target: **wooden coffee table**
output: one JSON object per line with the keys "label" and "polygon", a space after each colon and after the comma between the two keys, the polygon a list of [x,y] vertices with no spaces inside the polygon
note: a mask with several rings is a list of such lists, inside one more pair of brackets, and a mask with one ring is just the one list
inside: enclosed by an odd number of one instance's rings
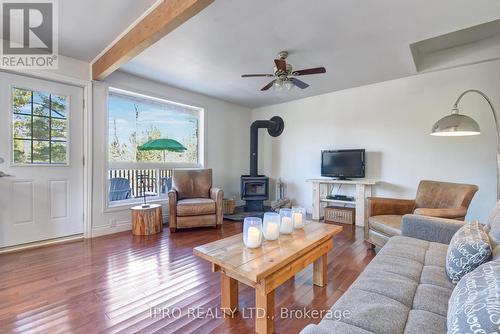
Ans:
{"label": "wooden coffee table", "polygon": [[231,316],[238,310],[238,281],[255,288],[256,294],[256,322],[255,329],[258,334],[274,333],[274,290],[286,281],[308,266],[313,262],[313,284],[322,287],[326,285],[327,261],[327,254],[333,247],[333,236],[342,231],[342,227],[328,224],[313,222],[308,222],[304,229],[295,231],[290,235],[280,235],[279,241],[264,241],[262,247],[254,249],[248,249],[243,245],[242,234],[237,235],[223,239],[194,248],[194,254],[212,263],[213,272],[220,271],[221,275],[221,307],[223,312]]}

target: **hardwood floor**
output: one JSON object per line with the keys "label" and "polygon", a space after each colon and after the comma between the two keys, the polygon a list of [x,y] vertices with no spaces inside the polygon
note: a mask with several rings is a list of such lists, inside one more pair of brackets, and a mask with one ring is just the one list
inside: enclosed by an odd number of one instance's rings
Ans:
{"label": "hardwood floor", "polygon": [[[226,221],[221,229],[199,229],[179,232],[171,235],[166,228],[161,235],[144,237],[134,236],[127,232],[71,243],[0,255],[0,327],[2,333],[97,333],[102,332],[139,333],[254,333],[254,319],[249,316],[255,303],[254,289],[239,284],[240,310],[233,319],[223,317],[219,309],[220,301],[220,273],[212,273],[210,264],[192,255],[192,247],[242,232],[242,224]],[[362,230],[347,228],[334,238],[334,248],[328,255],[328,279],[326,288],[312,286],[312,265],[276,290],[276,333],[297,333],[309,323],[316,323],[320,320],[280,318],[281,309],[292,310],[327,310],[351,284],[375,255],[364,243]],[[202,312],[195,318],[195,312]]]}

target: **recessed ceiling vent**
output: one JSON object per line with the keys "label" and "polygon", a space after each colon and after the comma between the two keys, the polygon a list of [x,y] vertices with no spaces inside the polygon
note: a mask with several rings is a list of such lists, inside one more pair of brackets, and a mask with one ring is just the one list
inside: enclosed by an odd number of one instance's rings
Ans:
{"label": "recessed ceiling vent", "polygon": [[417,72],[429,71],[454,67],[493,60],[500,59],[500,20],[495,20],[490,22],[438,36],[411,44],[410,46]]}

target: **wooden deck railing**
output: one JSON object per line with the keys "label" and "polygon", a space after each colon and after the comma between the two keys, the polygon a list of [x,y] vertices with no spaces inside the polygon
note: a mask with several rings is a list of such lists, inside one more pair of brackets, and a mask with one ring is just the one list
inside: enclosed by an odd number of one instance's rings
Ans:
{"label": "wooden deck railing", "polygon": [[164,194],[168,191],[168,180],[172,174],[172,169],[109,169],[109,179],[118,178],[124,178],[129,180],[132,191],[131,197],[139,197],[143,196],[143,188],[140,180],[143,179],[145,184],[145,190],[147,195]]}

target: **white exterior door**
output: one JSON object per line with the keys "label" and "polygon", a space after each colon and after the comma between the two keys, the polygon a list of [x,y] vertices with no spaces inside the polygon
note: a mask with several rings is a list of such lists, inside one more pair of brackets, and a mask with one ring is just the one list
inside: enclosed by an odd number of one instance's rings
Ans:
{"label": "white exterior door", "polygon": [[79,234],[83,233],[83,88],[0,72],[0,171],[11,176],[0,176],[0,248]]}

